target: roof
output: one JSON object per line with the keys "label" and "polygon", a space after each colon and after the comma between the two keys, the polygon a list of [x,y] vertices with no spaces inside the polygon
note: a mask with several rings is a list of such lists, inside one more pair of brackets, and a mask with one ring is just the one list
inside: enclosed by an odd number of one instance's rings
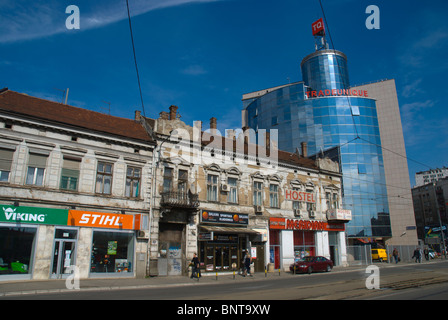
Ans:
{"label": "roof", "polygon": [[85,129],[91,131],[100,132],[131,139],[154,143],[154,142],[141,124],[133,120],[119,117],[112,116],[89,110],[59,103],[31,96],[6,89],[3,89],[0,93],[0,111],[5,111],[55,123]]}

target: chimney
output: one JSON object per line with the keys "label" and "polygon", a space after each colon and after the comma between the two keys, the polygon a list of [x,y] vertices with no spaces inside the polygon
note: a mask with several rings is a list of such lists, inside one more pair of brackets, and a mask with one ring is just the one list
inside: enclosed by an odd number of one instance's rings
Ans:
{"label": "chimney", "polygon": [[213,118],[210,118],[210,128],[211,130],[216,129],[217,129],[217,119],[215,117],[211,117]]}
{"label": "chimney", "polygon": [[177,116],[177,111],[178,107],[173,105],[172,104],[169,108],[170,112],[170,120],[175,120]]}
{"label": "chimney", "polygon": [[135,112],[135,119],[133,119],[137,122],[141,122],[140,121],[142,117],[141,116],[141,111],[137,110]]}
{"label": "chimney", "polygon": [[307,157],[307,143],[305,142],[301,142],[302,154],[303,157]]}
{"label": "chimney", "polygon": [[169,120],[169,113],[165,111],[163,111],[159,113],[159,119],[168,120]]}

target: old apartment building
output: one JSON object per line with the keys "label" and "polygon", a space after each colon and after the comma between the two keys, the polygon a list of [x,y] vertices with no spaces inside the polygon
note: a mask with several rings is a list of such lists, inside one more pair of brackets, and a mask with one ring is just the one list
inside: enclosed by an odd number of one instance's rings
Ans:
{"label": "old apartment building", "polygon": [[[346,264],[345,233],[345,223],[351,219],[350,211],[340,208],[341,190],[341,177],[337,164],[327,159],[310,160],[302,155],[278,150],[269,132],[258,138],[258,146],[254,142],[256,138],[251,130],[230,133],[230,137],[224,138],[218,131],[215,117],[211,119],[209,129],[204,130],[200,121],[195,122],[193,126],[188,126],[179,119],[176,106],[171,106],[169,112],[161,112],[159,119],[145,119],[154,130],[158,143],[155,153],[156,169],[153,178],[155,194],[153,200],[150,235],[150,269],[153,275],[178,275],[186,273],[188,264],[194,253],[198,254],[203,272],[214,272],[229,271],[239,268],[245,251],[249,251],[255,259],[255,271],[263,271],[265,267],[286,270],[296,257],[307,255],[322,255],[333,259],[337,265]],[[140,121],[141,115],[137,112],[135,120]]]}
{"label": "old apartment building", "polygon": [[153,151],[155,144],[142,126],[132,120],[115,117],[42,99],[3,89],[0,95],[0,279],[44,279],[64,277],[75,269],[70,266],[77,266],[80,277],[141,276],[146,275],[148,235],[143,231],[147,228],[149,217],[149,202]]}
{"label": "old apartment building", "polygon": [[284,152],[276,149],[276,131],[265,132],[257,138],[251,130],[233,130],[226,139],[216,130],[216,118],[211,119],[210,128],[205,129],[199,121],[190,126],[180,120],[175,105],[155,119],[144,118],[137,111],[134,119],[120,118],[33,97],[3,88],[0,96],[0,280],[65,278],[74,271],[82,278],[186,275],[193,253],[197,252],[204,272],[224,272],[239,268],[244,253],[247,249],[255,259],[255,271],[262,271],[266,268],[286,270],[295,258],[306,255],[324,255],[342,266],[347,260],[345,242],[345,223],[351,219],[351,211],[341,208],[341,177],[337,163],[324,159],[311,160],[303,154]]}

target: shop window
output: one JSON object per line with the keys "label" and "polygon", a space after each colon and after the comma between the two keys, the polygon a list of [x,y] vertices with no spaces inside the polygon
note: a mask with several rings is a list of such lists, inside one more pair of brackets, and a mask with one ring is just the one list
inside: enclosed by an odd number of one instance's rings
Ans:
{"label": "shop window", "polygon": [[216,175],[208,174],[207,177],[207,200],[210,201],[218,201],[218,176]]}
{"label": "shop window", "polygon": [[48,155],[35,154],[30,154],[26,179],[26,183],[27,185],[31,185],[42,186],[43,182],[46,164],[47,159]]}
{"label": "shop window", "polygon": [[163,181],[163,192],[168,192],[172,190],[173,171],[173,169],[168,167],[166,167],[164,168]]}
{"label": "shop window", "polygon": [[61,172],[61,176],[60,189],[67,190],[77,191],[78,187],[79,180],[80,164],[81,159],[76,159],[68,158],[64,157],[63,162],[63,167]]}
{"label": "shop window", "polygon": [[2,149],[0,149],[0,182],[8,182],[10,173],[11,165],[14,152],[14,150]]}
{"label": "shop window", "polygon": [[0,275],[22,275],[31,273],[32,258],[37,228],[1,226],[0,229]]}
{"label": "shop window", "polygon": [[278,191],[278,185],[274,184],[270,184],[269,188],[270,194],[270,207],[275,208],[279,208]]}
{"label": "shop window", "polygon": [[315,255],[315,242],[314,237],[315,233],[312,231],[299,231],[295,230],[294,232],[293,230],[294,244],[294,251],[295,259],[301,259],[307,256],[311,256]]}
{"label": "shop window", "polygon": [[228,178],[228,185],[229,189],[228,194],[228,202],[231,203],[238,203],[238,195],[237,182],[237,178]]}
{"label": "shop window", "polygon": [[134,238],[133,233],[127,232],[94,231],[93,236],[91,262],[90,273],[122,273],[133,272],[133,266]]}
{"label": "shop window", "polygon": [[102,162],[98,162],[97,172],[96,185],[96,193],[105,194],[111,194],[112,174],[113,165],[109,163]]}
{"label": "shop window", "polygon": [[125,194],[126,197],[137,198],[139,197],[140,190],[141,184],[141,168],[132,167],[128,166],[127,169],[126,181]]}
{"label": "shop window", "polygon": [[263,185],[262,187],[263,183],[262,182],[254,181],[253,186],[253,202],[254,206],[262,206],[263,204],[263,189],[262,191]]}

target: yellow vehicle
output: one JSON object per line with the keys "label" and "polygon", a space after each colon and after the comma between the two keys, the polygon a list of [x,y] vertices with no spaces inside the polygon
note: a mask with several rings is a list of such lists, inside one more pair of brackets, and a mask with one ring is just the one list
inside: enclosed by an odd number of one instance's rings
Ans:
{"label": "yellow vehicle", "polygon": [[385,249],[377,248],[375,249],[371,249],[371,253],[372,259],[373,260],[381,262],[385,261],[387,262],[388,260],[387,253]]}

